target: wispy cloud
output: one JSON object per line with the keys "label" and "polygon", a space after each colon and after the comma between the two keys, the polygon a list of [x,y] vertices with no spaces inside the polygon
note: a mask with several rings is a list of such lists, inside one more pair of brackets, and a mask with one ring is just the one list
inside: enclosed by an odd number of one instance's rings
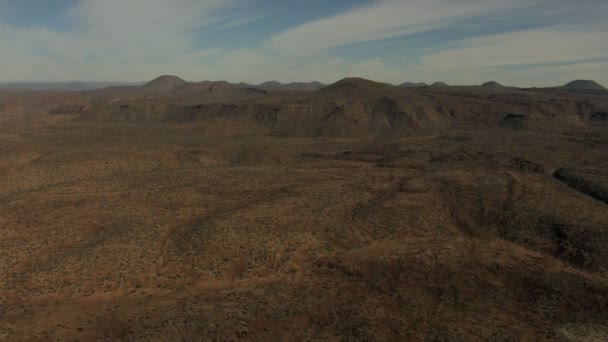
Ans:
{"label": "wispy cloud", "polygon": [[[71,0],[70,8],[53,6],[53,19],[43,18],[39,24],[34,20],[8,20],[0,14],[0,78],[4,81],[62,81],[66,80],[139,81],[153,78],[159,74],[174,73],[191,80],[213,79],[258,82],[270,79],[332,82],[347,76],[358,76],[389,82],[442,80],[450,83],[471,84],[491,79],[518,85],[548,85],[576,78],[593,78],[607,85],[608,38],[608,3],[604,0],[586,0],[582,2],[563,0],[367,0],[367,5],[354,7],[347,5],[330,7],[337,15],[318,17],[319,8],[305,15],[286,5],[290,0]],[[0,0],[0,12],[9,3],[23,14],[25,7],[9,0]],[[307,22],[284,29],[293,20],[301,23],[312,12],[317,16]],[[282,17],[277,22],[263,19],[276,15]],[[398,37],[390,42],[367,43]],[[39,8],[44,18],[48,6]],[[32,6],[37,0],[24,0]],[[245,44],[231,43],[230,37],[238,37],[233,41]],[[321,2],[315,1],[316,6],[324,6]],[[349,45],[348,49],[336,49]]]}
{"label": "wispy cloud", "polygon": [[82,78],[82,71],[88,79],[113,80],[146,78],[153,77],[149,72],[159,73],[180,63],[200,64],[202,60],[218,53],[214,46],[206,46],[197,41],[198,29],[206,27],[235,27],[254,20],[258,20],[268,13],[255,11],[255,18],[251,14],[250,7],[255,7],[253,2],[242,0],[80,0],[71,8],[65,10],[64,19],[71,23],[70,30],[58,30],[48,27],[13,27],[0,22],[0,44],[5,62],[0,63],[0,73],[4,79],[22,80],[26,79],[65,80]]}
{"label": "wispy cloud", "polygon": [[608,58],[608,35],[606,31],[598,30],[551,28],[542,28],[480,37],[466,40],[454,44],[447,48],[424,57],[423,61],[429,66],[443,68],[481,68],[520,65],[574,62],[604,58]]}
{"label": "wispy cloud", "polygon": [[267,45],[280,52],[295,56],[307,56],[323,53],[332,48],[344,45],[402,36],[415,33],[427,31],[447,26],[455,22],[501,11],[516,9],[533,4],[534,0],[529,1],[517,0],[508,1],[500,0],[431,0],[421,1],[399,0],[378,0],[370,5],[360,7],[326,18],[306,23],[276,35],[271,38]]}
{"label": "wispy cloud", "polygon": [[260,8],[252,9],[246,14],[240,14],[233,16],[229,18],[217,28],[219,29],[224,29],[233,28],[258,21],[272,14],[277,10],[278,6],[273,5],[269,6]]}

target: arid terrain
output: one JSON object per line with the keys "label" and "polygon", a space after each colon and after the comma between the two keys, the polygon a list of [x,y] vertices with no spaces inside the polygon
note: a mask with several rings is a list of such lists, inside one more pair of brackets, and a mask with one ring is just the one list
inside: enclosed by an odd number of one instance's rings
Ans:
{"label": "arid terrain", "polygon": [[455,86],[408,83],[399,87],[350,77],[331,85],[303,84],[255,86],[222,82],[191,83],[168,75],[142,86],[131,85],[81,91],[7,89],[0,91],[0,341],[418,341],[608,341],[608,91],[591,82],[579,81],[560,88],[517,89],[490,82],[480,86]]}

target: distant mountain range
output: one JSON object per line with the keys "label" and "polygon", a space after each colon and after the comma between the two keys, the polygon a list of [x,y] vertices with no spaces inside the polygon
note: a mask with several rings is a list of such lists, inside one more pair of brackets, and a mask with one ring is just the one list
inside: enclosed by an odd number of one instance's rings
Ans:
{"label": "distant mountain range", "polygon": [[186,81],[179,77],[170,75],[164,75],[148,82],[12,82],[0,83],[0,90],[41,90],[64,91],[82,91],[99,89],[111,87],[135,87],[142,86],[146,89],[152,91],[169,91],[188,86],[193,88],[197,85],[201,85],[231,87],[256,88],[266,90],[304,90],[311,91],[318,90],[326,86],[319,82],[302,82],[282,83],[275,81],[271,81],[256,85],[246,83],[242,82],[238,83],[232,83],[225,81],[213,81],[191,82]]}
{"label": "distant mountain range", "polygon": [[286,84],[275,81],[269,81],[271,82],[266,82],[259,85],[256,87],[269,90],[273,89],[296,90],[318,90],[324,87],[325,85],[319,82],[311,82],[307,83],[303,82],[295,82]]}
{"label": "distant mountain range", "polygon": [[[276,81],[270,81],[255,85],[243,82],[237,83],[232,83],[225,81],[213,81],[189,82],[179,77],[171,75],[164,75],[148,82],[36,82],[14,82],[0,83],[0,90],[37,90],[41,91],[45,90],[58,91],[80,91],[93,90],[114,87],[143,87],[143,89],[150,91],[171,91],[180,89],[187,90],[195,90],[199,88],[220,87],[229,88],[233,87],[240,88],[250,88],[268,91],[275,90],[310,91],[317,91],[327,86],[319,82],[301,82],[283,83]],[[558,88],[574,91],[588,90],[597,91],[604,91],[608,89],[592,80],[576,80]],[[407,88],[440,87],[450,87],[445,82],[437,82],[429,84],[422,82],[406,82],[398,85],[398,87]],[[494,81],[482,83],[481,87],[488,88],[506,88],[499,83]]]}
{"label": "distant mountain range", "polygon": [[144,84],[144,82],[94,82],[79,81],[75,82],[12,82],[0,83],[0,89],[27,90],[46,90],[69,91],[77,91],[98,89],[115,86],[139,86]]}

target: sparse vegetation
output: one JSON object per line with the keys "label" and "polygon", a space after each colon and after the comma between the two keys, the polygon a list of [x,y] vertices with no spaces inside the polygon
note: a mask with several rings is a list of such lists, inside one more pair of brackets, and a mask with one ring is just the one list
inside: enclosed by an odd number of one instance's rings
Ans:
{"label": "sparse vegetation", "polygon": [[268,83],[262,93],[216,82],[212,93],[204,83],[193,87],[171,78],[162,82],[176,89],[163,91],[135,87],[80,93],[13,94],[0,98],[0,322],[0,341],[46,340],[331,340],[339,337],[349,340],[566,340],[605,339],[608,319],[608,210],[606,204],[608,153],[607,128],[595,113],[608,111],[606,95],[564,91],[560,89],[526,90],[497,87],[398,87],[352,78],[319,91],[292,91]]}

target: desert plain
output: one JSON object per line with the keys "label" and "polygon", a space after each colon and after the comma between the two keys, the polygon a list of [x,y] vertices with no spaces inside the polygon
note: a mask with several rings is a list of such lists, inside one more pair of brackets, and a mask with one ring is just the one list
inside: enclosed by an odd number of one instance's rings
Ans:
{"label": "desert plain", "polygon": [[173,76],[163,76],[143,86],[118,86],[88,91],[0,89],[0,341],[320,341],[603,341],[608,340],[608,91],[587,80],[556,88],[511,88],[492,82],[479,86],[461,86],[405,84],[400,87],[351,77],[331,85],[309,84],[255,86],[222,82],[187,82]]}

